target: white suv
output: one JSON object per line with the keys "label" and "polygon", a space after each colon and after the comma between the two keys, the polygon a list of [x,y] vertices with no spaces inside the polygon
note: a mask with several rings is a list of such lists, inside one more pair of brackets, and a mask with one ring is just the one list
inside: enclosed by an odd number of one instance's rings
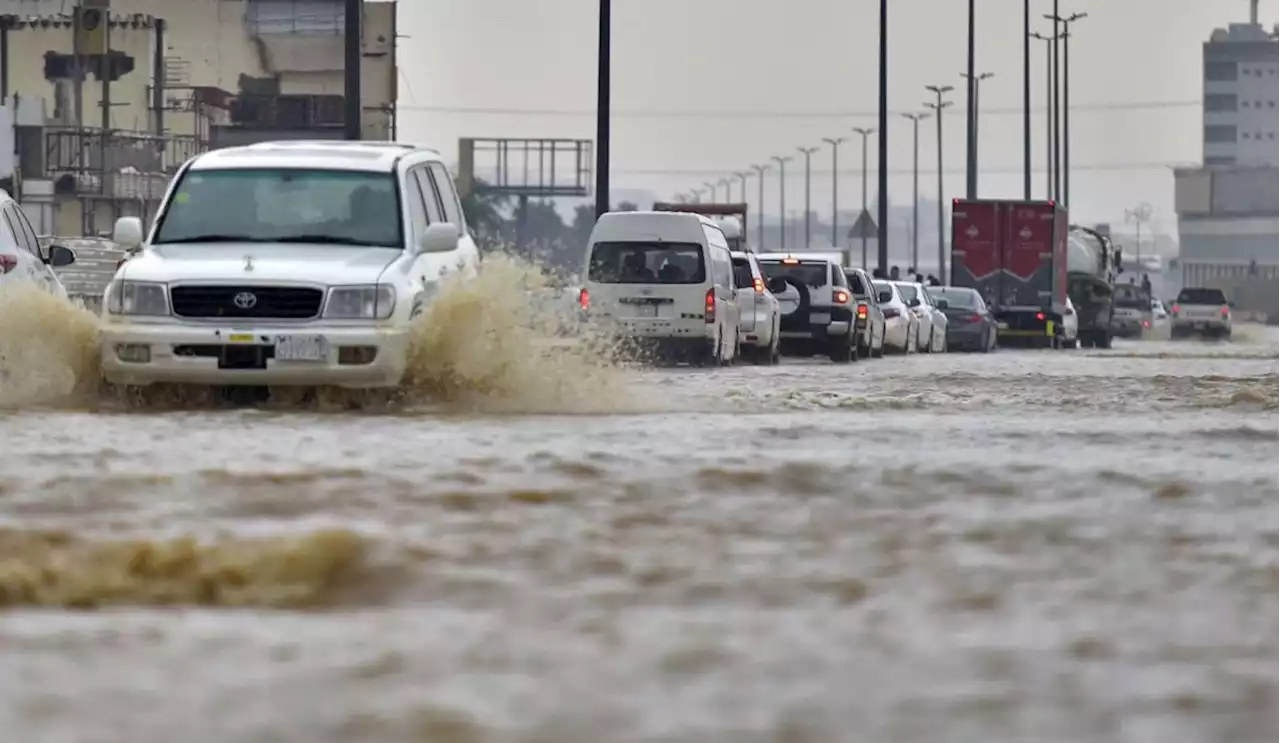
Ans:
{"label": "white suv", "polygon": [[479,262],[478,249],[469,235],[452,180],[438,152],[403,144],[378,142],[289,141],[216,150],[190,159],[177,173],[145,242],[140,219],[125,216],[116,223],[113,238],[124,250],[142,250],[119,267],[103,298],[102,369],[110,383],[141,386],[157,382],[239,386],[330,385],[351,388],[392,387],[404,376],[411,320],[421,313],[441,277],[452,271],[474,272]]}

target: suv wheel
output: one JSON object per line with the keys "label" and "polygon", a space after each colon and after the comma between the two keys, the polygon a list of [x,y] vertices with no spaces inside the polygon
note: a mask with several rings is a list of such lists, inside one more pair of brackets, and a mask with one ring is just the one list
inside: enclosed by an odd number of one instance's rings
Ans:
{"label": "suv wheel", "polygon": [[833,363],[850,363],[853,359],[853,340],[851,335],[846,335],[836,339],[830,340],[829,357]]}

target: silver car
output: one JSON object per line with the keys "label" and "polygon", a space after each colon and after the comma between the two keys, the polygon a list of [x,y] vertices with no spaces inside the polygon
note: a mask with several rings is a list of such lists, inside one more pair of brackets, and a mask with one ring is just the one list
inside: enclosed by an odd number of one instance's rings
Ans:
{"label": "silver car", "polygon": [[777,364],[781,358],[779,329],[781,313],[778,300],[769,287],[755,255],[744,251],[731,251],[731,255],[740,314],[739,334],[740,352],[745,358],[757,363]]}

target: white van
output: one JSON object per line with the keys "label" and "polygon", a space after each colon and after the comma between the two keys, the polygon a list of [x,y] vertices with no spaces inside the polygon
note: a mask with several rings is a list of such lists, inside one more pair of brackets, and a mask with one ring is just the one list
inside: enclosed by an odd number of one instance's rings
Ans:
{"label": "white van", "polygon": [[728,364],[737,358],[739,312],[730,250],[723,232],[711,219],[688,212],[643,212],[609,212],[600,217],[591,234],[586,252],[585,281],[579,295],[579,307],[591,321],[607,324],[664,356],[679,358],[698,364]]}

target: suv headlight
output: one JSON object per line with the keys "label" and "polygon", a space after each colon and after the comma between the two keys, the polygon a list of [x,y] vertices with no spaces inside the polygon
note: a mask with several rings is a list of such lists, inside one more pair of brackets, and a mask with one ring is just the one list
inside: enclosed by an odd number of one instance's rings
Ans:
{"label": "suv headlight", "polygon": [[166,285],[162,283],[121,280],[112,283],[107,290],[106,305],[108,313],[122,315],[165,316],[170,314]]}
{"label": "suv headlight", "polygon": [[396,298],[394,287],[386,284],[358,286],[342,286],[330,288],[324,314],[325,319],[372,319],[381,320],[389,318],[394,311]]}

